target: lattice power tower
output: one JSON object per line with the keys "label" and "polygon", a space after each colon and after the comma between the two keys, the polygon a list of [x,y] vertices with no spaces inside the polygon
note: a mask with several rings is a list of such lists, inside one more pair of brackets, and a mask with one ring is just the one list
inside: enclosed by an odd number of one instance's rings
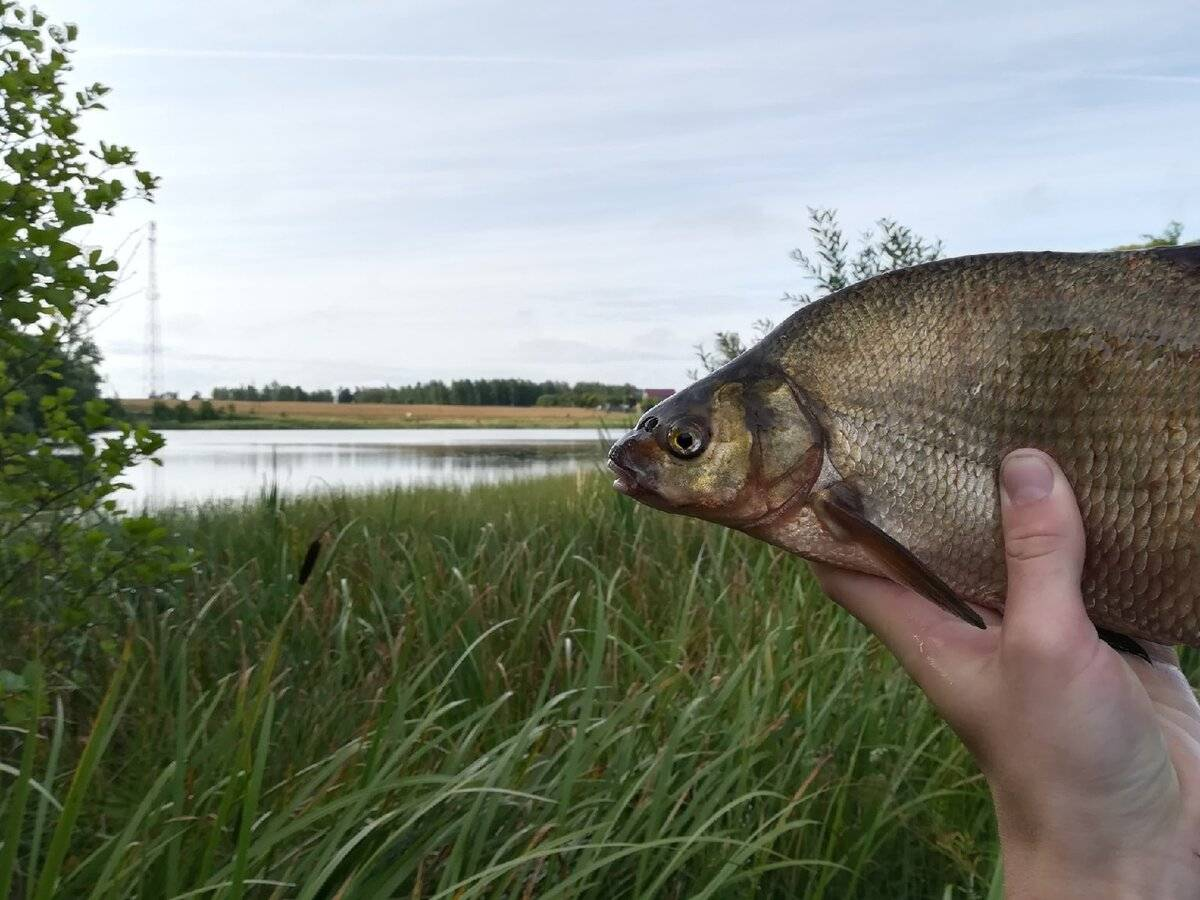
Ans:
{"label": "lattice power tower", "polygon": [[157,233],[156,222],[150,221],[148,233],[148,274],[146,291],[147,301],[147,315],[145,329],[145,374],[146,396],[150,398],[157,397],[160,389],[161,367],[161,327],[159,317],[159,298],[156,256]]}

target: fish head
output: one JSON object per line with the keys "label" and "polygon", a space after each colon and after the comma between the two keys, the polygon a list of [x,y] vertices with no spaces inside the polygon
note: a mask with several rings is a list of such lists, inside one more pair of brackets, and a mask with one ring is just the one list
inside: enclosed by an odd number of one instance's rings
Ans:
{"label": "fish head", "polygon": [[667,511],[697,517],[746,530],[785,507],[804,499],[816,481],[821,468],[824,447],[820,429],[808,411],[802,392],[779,370],[740,359],[656,405],[641,418],[635,427],[612,446],[607,460],[616,478],[613,487],[644,504]]}

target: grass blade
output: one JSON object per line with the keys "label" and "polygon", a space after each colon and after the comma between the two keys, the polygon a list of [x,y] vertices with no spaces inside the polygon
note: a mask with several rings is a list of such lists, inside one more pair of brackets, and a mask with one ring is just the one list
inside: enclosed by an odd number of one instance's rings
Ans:
{"label": "grass blade", "polygon": [[24,820],[39,736],[39,725],[44,687],[43,671],[40,665],[34,664],[32,668],[32,682],[30,716],[24,742],[19,772],[15,784],[8,797],[7,814],[3,836],[3,846],[0,850],[0,898],[10,898],[13,873]]}

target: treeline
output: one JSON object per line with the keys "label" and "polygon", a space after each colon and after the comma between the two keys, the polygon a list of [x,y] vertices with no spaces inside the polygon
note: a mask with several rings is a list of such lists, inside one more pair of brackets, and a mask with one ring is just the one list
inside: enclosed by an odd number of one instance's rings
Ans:
{"label": "treeline", "polygon": [[522,379],[461,379],[447,383],[437,380],[405,386],[358,387],[349,393],[351,402],[373,403],[476,405],[492,405],[526,407],[535,405],[541,396],[562,393],[570,390],[570,386],[564,383],[548,381],[540,383]]}
{"label": "treeline", "polygon": [[286,401],[334,402],[334,393],[329,389],[308,391],[297,385],[293,386],[273,381],[259,388],[252,384],[233,387],[214,387],[211,400]]}
{"label": "treeline", "polygon": [[[403,386],[340,388],[336,394],[338,403],[372,403],[506,406],[522,407],[541,406],[567,406],[621,408],[633,408],[640,402],[642,392],[632,384],[614,385],[589,382],[570,383],[553,381],[536,382],[523,379],[463,379],[446,382],[436,380]],[[334,402],[335,394],[330,390],[307,391],[300,387],[271,382],[265,386],[243,385],[235,387],[214,387],[212,394],[213,401],[235,400]]]}
{"label": "treeline", "polygon": [[638,405],[642,397],[642,390],[630,384],[615,385],[587,382],[578,382],[565,390],[555,393],[544,393],[537,398],[536,405],[543,406],[564,406],[620,408],[632,409]]}
{"label": "treeline", "polygon": [[192,403],[169,396],[154,399],[149,409],[142,408],[132,409],[127,407],[117,398],[106,399],[109,414],[134,423],[150,422],[156,425],[196,422],[211,422],[219,420],[239,418],[231,405],[220,409],[211,400],[200,400],[197,396],[193,397]]}

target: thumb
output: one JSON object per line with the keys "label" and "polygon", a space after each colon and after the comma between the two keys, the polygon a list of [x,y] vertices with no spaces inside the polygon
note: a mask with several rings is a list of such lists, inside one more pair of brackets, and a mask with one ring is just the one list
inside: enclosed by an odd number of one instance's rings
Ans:
{"label": "thumb", "polygon": [[1070,650],[1096,641],[1096,631],[1086,615],[1079,586],[1084,559],[1084,530],[1074,493],[1058,465],[1044,453],[1028,449],[1012,452],[1002,463],[1000,477],[1001,510],[1008,585],[1001,644],[1007,650],[1063,658]]}

